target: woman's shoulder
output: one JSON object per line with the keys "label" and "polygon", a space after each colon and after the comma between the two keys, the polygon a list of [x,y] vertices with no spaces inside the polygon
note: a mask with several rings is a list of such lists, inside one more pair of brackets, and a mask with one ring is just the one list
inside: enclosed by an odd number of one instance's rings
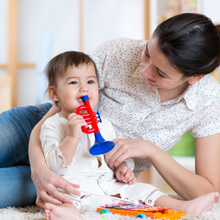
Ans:
{"label": "woman's shoulder", "polygon": [[212,84],[214,84],[220,86],[219,82],[217,81],[215,77],[211,74],[208,74],[204,76],[201,81],[198,82],[206,82],[207,83],[208,82]]}
{"label": "woman's shoulder", "polygon": [[211,75],[206,75],[208,76],[203,77],[197,85],[196,90],[194,90],[194,101],[195,99],[193,111],[194,109],[193,118],[193,126],[190,132],[192,133],[195,138],[205,137],[211,135],[216,134],[220,132],[220,122],[219,118],[220,112],[220,85],[218,81]]}
{"label": "woman's shoulder", "polygon": [[196,91],[195,91],[197,95],[197,103],[200,107],[204,106],[202,107],[213,105],[219,105],[220,103],[220,85],[218,81],[210,74],[205,76],[198,82],[198,83],[196,86]]}
{"label": "woman's shoulder", "polygon": [[220,85],[214,77],[210,74],[205,76],[187,89],[183,96],[189,109],[196,111],[204,110],[205,109],[210,106],[218,105],[218,102],[220,105]]}
{"label": "woman's shoulder", "polygon": [[206,96],[210,96],[214,97],[219,95],[220,93],[220,83],[210,74],[206,75],[202,78],[202,79],[198,81],[198,90],[202,91],[202,93],[208,95]]}
{"label": "woman's shoulder", "polygon": [[99,50],[104,50],[110,52],[115,53],[119,51],[130,50],[132,47],[132,49],[137,48],[142,48],[146,45],[147,41],[145,40],[140,40],[128,38],[116,38],[111,40],[105,41],[96,49]]}
{"label": "woman's shoulder", "polygon": [[145,46],[147,42],[146,40],[141,40],[129,38],[115,38],[117,39],[110,40],[109,43],[112,44],[124,46]]}

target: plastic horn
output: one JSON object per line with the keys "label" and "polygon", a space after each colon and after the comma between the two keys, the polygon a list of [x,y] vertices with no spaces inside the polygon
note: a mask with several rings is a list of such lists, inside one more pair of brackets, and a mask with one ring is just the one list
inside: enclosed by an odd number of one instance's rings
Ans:
{"label": "plastic horn", "polygon": [[[83,126],[81,128],[84,133],[94,133],[95,137],[95,144],[89,149],[90,154],[95,155],[105,154],[113,149],[115,145],[114,142],[110,141],[106,141],[101,135],[97,124],[99,122],[101,122],[101,120],[100,116],[98,112],[97,113],[93,112],[87,95],[82,97],[84,104],[84,105],[78,107],[75,112],[77,114],[82,115],[87,124],[87,125],[91,125],[91,128],[87,128]],[[82,113],[84,114],[79,113],[82,111],[86,111],[88,113]],[[98,114],[98,116],[95,115]]]}

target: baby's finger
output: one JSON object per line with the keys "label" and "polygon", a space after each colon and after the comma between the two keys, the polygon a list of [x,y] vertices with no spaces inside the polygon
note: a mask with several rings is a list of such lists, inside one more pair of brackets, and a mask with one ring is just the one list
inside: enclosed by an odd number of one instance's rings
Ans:
{"label": "baby's finger", "polygon": [[134,184],[132,183],[136,182],[136,178],[133,172],[132,171],[128,181],[129,184]]}
{"label": "baby's finger", "polygon": [[127,174],[126,172],[125,178],[127,182],[128,183],[132,182],[136,180],[134,173],[129,169],[128,168]]}
{"label": "baby's finger", "polygon": [[84,121],[84,118],[80,115],[73,113],[72,113],[68,115],[68,121],[75,120],[73,121],[77,120],[81,120]]}
{"label": "baby's finger", "polygon": [[124,177],[127,179],[129,179],[130,175],[131,177],[132,172],[128,167],[124,167],[127,169],[123,171],[125,172],[122,173],[124,173]]}
{"label": "baby's finger", "polygon": [[132,184],[136,182],[136,177],[133,178],[133,179],[128,182],[128,184]]}

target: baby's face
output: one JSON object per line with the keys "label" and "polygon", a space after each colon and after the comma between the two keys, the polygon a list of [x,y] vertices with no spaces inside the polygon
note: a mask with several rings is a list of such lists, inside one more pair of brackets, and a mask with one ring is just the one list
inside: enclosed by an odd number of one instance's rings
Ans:
{"label": "baby's face", "polygon": [[59,97],[59,101],[63,114],[64,112],[67,116],[69,113],[75,112],[76,108],[79,106],[84,104],[81,97],[85,95],[89,97],[90,104],[92,108],[97,104],[99,95],[98,88],[98,82],[96,74],[94,65],[92,63],[90,64],[82,64],[77,67],[73,66],[69,67],[66,72],[66,74],[58,79],[57,84],[56,92],[58,97]]}

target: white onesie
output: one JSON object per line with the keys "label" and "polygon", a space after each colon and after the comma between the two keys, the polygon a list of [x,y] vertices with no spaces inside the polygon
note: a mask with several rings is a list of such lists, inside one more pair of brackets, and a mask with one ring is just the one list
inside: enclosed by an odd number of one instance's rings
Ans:
{"label": "white onesie", "polygon": [[[94,194],[107,195],[107,196],[119,194],[123,199],[136,200],[142,201],[148,205],[154,205],[155,200],[160,196],[165,195],[152,185],[144,183],[135,183],[130,185],[125,183],[118,182],[114,175],[114,173],[105,162],[104,155],[93,156],[89,152],[90,147],[94,145],[95,141],[94,134],[87,134],[83,133],[78,145],[74,156],[70,165],[66,166],[65,160],[59,148],[60,144],[66,136],[67,130],[67,120],[57,113],[57,114],[47,119],[42,126],[40,136],[43,150],[48,167],[55,172],[74,184],[80,184],[80,190]],[[104,118],[102,118],[102,123],[97,124],[101,134],[105,140],[113,140],[115,137],[115,132],[111,123]],[[133,169],[134,165],[133,160],[126,160],[129,168]],[[81,193],[81,197],[82,199],[85,194]],[[83,198],[80,202],[83,203]],[[76,197],[72,195],[76,200]]]}

